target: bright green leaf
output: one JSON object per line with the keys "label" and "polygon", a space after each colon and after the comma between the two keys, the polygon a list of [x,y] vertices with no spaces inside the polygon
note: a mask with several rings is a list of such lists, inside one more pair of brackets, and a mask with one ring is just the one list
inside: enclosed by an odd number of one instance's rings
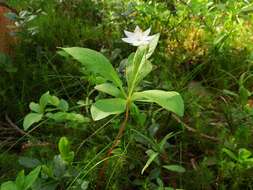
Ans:
{"label": "bright green leaf", "polygon": [[38,122],[42,119],[43,115],[44,114],[34,113],[29,113],[29,114],[25,116],[23,123],[23,128],[26,130],[28,130],[31,125],[33,125],[33,124]]}
{"label": "bright green leaf", "polygon": [[39,104],[33,102],[32,101],[29,105],[30,110],[37,113],[42,113],[43,111],[43,110],[40,106]]}
{"label": "bright green leaf", "polygon": [[137,50],[133,57],[132,53],[129,57],[126,69],[126,77],[128,85],[129,94],[133,94],[132,93],[138,84],[145,76],[148,73],[152,70],[152,65],[147,63],[146,54],[148,46],[139,46]]}
{"label": "bright green leaf", "polygon": [[38,178],[41,168],[41,166],[36,167],[34,170],[33,170],[25,177],[25,181],[24,190],[26,190],[30,188],[36,180]]}
{"label": "bright green leaf", "polygon": [[19,190],[16,185],[13,181],[8,181],[1,184],[1,190]]}
{"label": "bright green leaf", "polygon": [[120,90],[113,84],[109,83],[105,83],[95,86],[95,89],[99,91],[103,92],[112,96],[118,97],[122,94]]}
{"label": "bright green leaf", "polygon": [[17,188],[21,190],[22,189],[24,189],[25,181],[25,177],[24,170],[23,170],[19,172],[16,178],[15,183],[17,187]]}
{"label": "bright green leaf", "polygon": [[183,116],[184,114],[184,105],[183,100],[180,94],[176,92],[172,91],[169,92],[160,90],[146,90],[148,91],[139,92],[135,92],[133,95],[133,100],[147,102],[154,102],[156,103],[162,107],[167,110],[175,113],[179,115],[179,116]]}
{"label": "bright green leaf", "polygon": [[240,148],[239,151],[239,159],[241,160],[245,160],[249,158],[252,154],[250,151],[244,148]]}
{"label": "bright green leaf", "polygon": [[74,152],[70,150],[70,144],[67,138],[65,137],[61,137],[61,138],[58,144],[58,148],[60,152],[61,158],[68,163],[71,163],[73,161],[74,157]]}
{"label": "bright green leaf", "polygon": [[103,99],[99,100],[92,105],[91,108],[91,114],[94,121],[99,120],[104,118],[110,115],[115,114],[119,114],[124,112],[126,107],[126,100],[118,98],[114,98],[110,99]]}
{"label": "bright green leaf", "polygon": [[98,74],[105,78],[106,79],[114,83],[116,86],[121,87],[122,85],[122,83],[118,75],[109,61],[105,56],[98,52],[90,49],[77,47],[74,47],[70,48],[62,48],[64,51],[71,55],[74,59],[78,61],[86,67],[89,71],[95,73],[93,74]]}
{"label": "bright green leaf", "polygon": [[228,149],[227,148],[223,148],[222,151],[224,153],[228,155],[226,156],[228,156],[236,161],[238,161],[238,159],[234,153]]}

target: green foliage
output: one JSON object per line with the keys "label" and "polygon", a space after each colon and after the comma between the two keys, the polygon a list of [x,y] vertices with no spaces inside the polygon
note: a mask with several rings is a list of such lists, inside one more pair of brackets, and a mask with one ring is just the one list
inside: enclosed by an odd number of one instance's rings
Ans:
{"label": "green foliage", "polygon": [[59,99],[58,97],[50,95],[50,94],[48,91],[41,96],[39,103],[30,102],[29,107],[32,112],[26,115],[23,122],[23,126],[25,130],[27,130],[35,123],[40,122],[43,118],[44,117],[54,120],[56,122],[67,122],[84,123],[89,122],[89,119],[80,114],[72,112],[68,112],[69,110],[69,106],[68,102],[63,99]]}
{"label": "green foliage", "polygon": [[106,83],[98,85],[94,88],[116,97],[121,97],[122,94],[126,97],[111,99],[105,99],[99,100],[91,106],[91,115],[94,120],[99,120],[113,114],[119,114],[124,112],[126,108],[132,105],[132,101],[138,100],[139,101],[154,102],[166,109],[166,110],[171,111],[179,115],[179,116],[183,116],[184,108],[183,101],[181,97],[178,93],[174,92],[168,92],[156,90],[152,90],[140,92],[135,92],[140,83],[152,70],[152,66],[148,59],[153,53],[157,45],[159,38],[159,34],[156,34],[148,46],[147,45],[139,46],[136,53],[130,55],[127,60],[126,71],[127,90],[126,92],[122,86],[123,82],[121,81],[119,76],[113,68],[108,59],[107,59],[100,53],[90,49],[74,47],[72,48],[62,48],[63,52],[64,51],[78,61],[83,65],[86,66],[89,71],[102,77],[106,80],[112,82],[113,84]]}
{"label": "green foliage", "polygon": [[39,175],[41,170],[41,166],[39,166],[33,170],[26,176],[25,177],[24,170],[23,170],[18,174],[15,181],[9,181],[2,184],[0,189],[3,190],[26,190],[30,189],[33,184],[34,184],[37,179]]}
{"label": "green foliage", "polygon": [[[252,40],[252,5],[251,1],[225,0],[214,1],[200,0],[178,1],[146,0],[62,0],[8,0],[8,4],[17,10],[18,14],[5,14],[20,27],[11,34],[18,38],[11,56],[0,54],[0,151],[0,183],[8,188],[16,188],[22,186],[25,176],[21,171],[23,167],[32,170],[41,165],[40,175],[29,189],[68,189],[73,190],[94,189],[101,183],[103,189],[185,189],[189,190],[216,189],[253,189],[252,172],[252,131],[253,121],[252,76],[253,51]],[[154,33],[159,33],[149,45],[135,49],[122,42],[123,30],[131,30],[137,25],[144,29],[150,27]],[[110,157],[106,156],[122,123],[123,114],[129,108],[129,118],[123,135]],[[108,162],[104,178],[100,180],[99,174],[104,162]],[[25,115],[24,126],[18,129]],[[90,113],[95,122],[90,121]],[[65,49],[76,56],[71,56]]]}

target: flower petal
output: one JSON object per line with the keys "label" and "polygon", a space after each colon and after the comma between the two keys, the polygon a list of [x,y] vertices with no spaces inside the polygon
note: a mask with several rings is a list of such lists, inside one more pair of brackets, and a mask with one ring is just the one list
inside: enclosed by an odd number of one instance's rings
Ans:
{"label": "flower petal", "polygon": [[135,33],[124,30],[124,32],[127,37],[131,37],[135,35]]}
{"label": "flower petal", "polygon": [[144,37],[145,36],[148,36],[149,35],[151,31],[151,27],[149,28],[143,32]]}
{"label": "flower petal", "polygon": [[142,33],[143,32],[138,25],[137,25],[134,31],[134,33]]}
{"label": "flower petal", "polygon": [[127,43],[130,43],[131,44],[135,42],[136,40],[132,38],[122,38],[123,41]]}

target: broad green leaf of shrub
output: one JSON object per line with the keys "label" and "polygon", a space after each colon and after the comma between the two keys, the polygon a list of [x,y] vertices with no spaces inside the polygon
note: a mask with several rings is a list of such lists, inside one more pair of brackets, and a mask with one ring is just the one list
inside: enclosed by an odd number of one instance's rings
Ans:
{"label": "broad green leaf of shrub", "polygon": [[72,56],[74,59],[78,61],[89,70],[89,71],[100,75],[106,79],[114,83],[116,86],[121,87],[122,83],[117,73],[109,61],[105,56],[98,52],[87,48],[73,47],[69,48],[62,48],[65,52]]}
{"label": "broad green leaf of shrub", "polygon": [[25,177],[24,190],[26,190],[30,188],[36,180],[38,178],[41,168],[41,166],[36,167],[34,170],[33,170]]}
{"label": "broad green leaf of shrub", "polygon": [[126,107],[126,101],[125,99],[117,98],[113,98],[109,99],[102,99],[95,102],[91,107],[91,113],[93,120],[97,121],[98,120],[102,119],[110,115],[123,113],[125,111]]}
{"label": "broad green leaf of shrub", "polygon": [[105,83],[95,86],[95,89],[102,92],[110,95],[115,97],[119,97],[122,93],[121,92],[114,84],[108,83]]}
{"label": "broad green leaf of shrub", "polygon": [[42,119],[43,115],[44,114],[36,113],[29,113],[29,114],[25,116],[23,123],[23,126],[24,130],[28,130],[31,126],[33,124],[38,122]]}
{"label": "broad green leaf of shrub", "polygon": [[163,168],[167,169],[167,170],[180,173],[184,173],[186,171],[185,168],[179,165],[164,165]]}
{"label": "broad green leaf of shrub", "polygon": [[139,92],[135,92],[133,95],[133,100],[147,102],[152,102],[156,103],[165,109],[174,113],[180,116],[183,116],[184,114],[184,105],[183,100],[180,94],[176,92],[172,91],[169,92],[160,90],[146,90],[148,91]]}

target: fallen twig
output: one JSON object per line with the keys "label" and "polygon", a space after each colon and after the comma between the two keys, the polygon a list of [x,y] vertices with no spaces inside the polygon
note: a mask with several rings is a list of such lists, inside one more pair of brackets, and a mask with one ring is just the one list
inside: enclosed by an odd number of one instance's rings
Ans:
{"label": "fallen twig", "polygon": [[219,142],[221,140],[216,137],[210,136],[206,134],[200,133],[195,129],[191,127],[185,123],[178,117],[176,115],[172,114],[173,118],[179,123],[183,125],[188,131],[195,133],[199,133],[199,137],[200,136],[209,140],[211,140],[215,142]]}

